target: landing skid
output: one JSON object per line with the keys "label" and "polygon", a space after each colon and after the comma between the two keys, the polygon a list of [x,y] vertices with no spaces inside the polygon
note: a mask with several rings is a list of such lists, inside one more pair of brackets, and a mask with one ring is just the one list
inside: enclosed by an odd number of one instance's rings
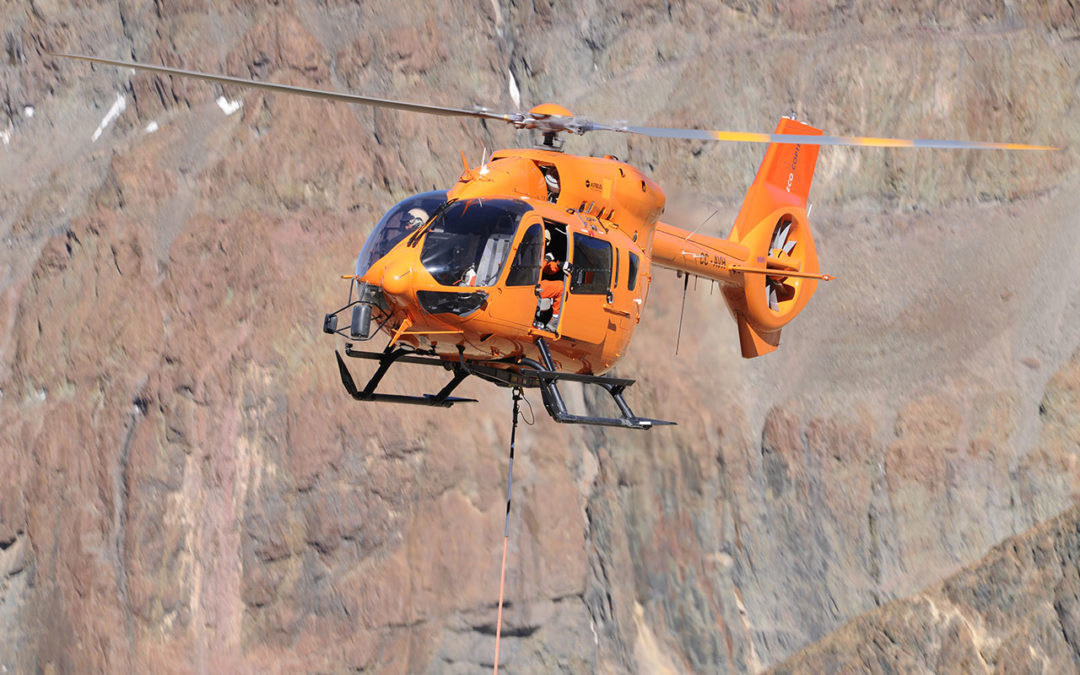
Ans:
{"label": "landing skid", "polygon": [[354,352],[350,350],[351,345],[346,346],[346,355],[364,358],[379,358],[380,366],[362,390],[358,390],[352,377],[340,354],[335,351],[342,382],[349,394],[357,401],[387,402],[438,407],[450,407],[456,403],[477,402],[476,399],[461,398],[450,396],[451,392],[467,377],[469,373],[455,372],[454,377],[436,394],[425,394],[421,396],[413,396],[390,394],[380,394],[375,392],[378,385],[391,366],[398,361],[425,364],[429,361],[435,361],[439,366],[443,362],[438,359],[430,359],[422,360],[418,357],[407,357],[410,351],[398,349],[381,353],[369,352]]}
{"label": "landing skid", "polygon": [[[379,366],[362,390],[358,389],[347,366],[339,353],[335,352],[343,385],[351,396],[358,401],[388,402],[439,407],[450,407],[456,403],[475,402],[475,399],[459,398],[450,395],[457,386],[469,376],[473,375],[500,386],[540,389],[545,408],[551,417],[558,423],[645,429],[660,425],[673,425],[675,422],[635,416],[623,395],[624,391],[635,382],[631,379],[561,372],[556,370],[549,350],[543,338],[536,338],[542,362],[526,358],[497,361],[467,361],[462,358],[457,361],[444,360],[431,353],[423,353],[400,348],[378,352],[358,351],[350,344],[345,345],[345,355],[352,358],[379,360]],[[438,393],[413,396],[377,393],[378,384],[395,363],[436,366],[452,371],[453,377]],[[568,412],[558,387],[559,380],[599,386],[611,396],[620,413],[620,417],[599,417],[575,415]]]}

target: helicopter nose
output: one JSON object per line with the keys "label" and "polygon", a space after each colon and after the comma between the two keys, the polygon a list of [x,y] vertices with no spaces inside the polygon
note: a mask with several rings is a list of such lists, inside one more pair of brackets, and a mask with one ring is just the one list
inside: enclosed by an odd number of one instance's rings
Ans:
{"label": "helicopter nose", "polygon": [[402,296],[408,291],[411,285],[412,265],[410,261],[401,260],[389,265],[384,272],[380,285],[385,293],[394,296]]}

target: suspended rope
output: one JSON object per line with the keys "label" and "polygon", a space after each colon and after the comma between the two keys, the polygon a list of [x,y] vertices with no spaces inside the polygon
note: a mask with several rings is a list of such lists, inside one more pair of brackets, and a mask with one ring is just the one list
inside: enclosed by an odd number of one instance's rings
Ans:
{"label": "suspended rope", "polygon": [[497,675],[499,668],[499,656],[505,581],[506,559],[507,555],[510,519],[512,476],[516,434],[516,430],[518,423],[520,402],[523,397],[523,391],[519,386],[513,389],[513,416],[509,455],[506,512],[504,530],[504,543],[501,566],[498,611],[496,627],[495,653],[494,658],[494,674]]}

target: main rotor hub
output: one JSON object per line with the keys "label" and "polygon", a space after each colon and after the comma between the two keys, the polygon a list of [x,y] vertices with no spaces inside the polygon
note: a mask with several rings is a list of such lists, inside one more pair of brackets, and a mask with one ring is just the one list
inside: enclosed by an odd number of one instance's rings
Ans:
{"label": "main rotor hub", "polygon": [[557,151],[562,150],[562,143],[558,136],[559,132],[570,131],[582,132],[576,128],[575,121],[572,113],[564,107],[553,103],[543,103],[532,108],[522,121],[521,127],[539,131],[542,135],[542,141],[536,146]]}
{"label": "main rotor hub", "polygon": [[528,113],[534,118],[540,118],[559,117],[572,118],[573,114],[566,108],[557,104],[551,103],[543,103],[532,108]]}

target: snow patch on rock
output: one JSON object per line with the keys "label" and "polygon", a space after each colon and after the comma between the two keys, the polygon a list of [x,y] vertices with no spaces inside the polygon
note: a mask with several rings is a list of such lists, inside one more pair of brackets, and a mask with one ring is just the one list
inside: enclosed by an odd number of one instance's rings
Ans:
{"label": "snow patch on rock", "polygon": [[226,116],[230,116],[242,107],[242,102],[238,101],[231,101],[220,95],[216,101],[219,108],[223,111]]}
{"label": "snow patch on rock", "polygon": [[118,92],[116,100],[103,119],[92,136],[92,142],[96,142],[110,123],[116,119],[126,108],[126,97]]}

